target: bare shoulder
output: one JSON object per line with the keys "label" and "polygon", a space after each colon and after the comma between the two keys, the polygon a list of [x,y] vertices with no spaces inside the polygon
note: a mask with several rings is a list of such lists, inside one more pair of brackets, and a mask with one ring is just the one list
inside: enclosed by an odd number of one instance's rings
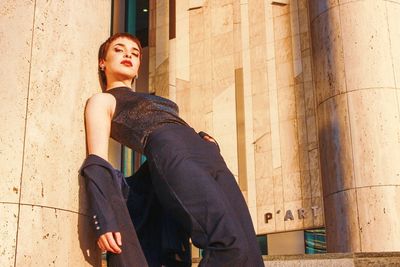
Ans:
{"label": "bare shoulder", "polygon": [[87,100],[86,109],[86,113],[90,113],[94,112],[96,113],[101,112],[105,112],[110,113],[111,117],[115,109],[116,102],[115,97],[110,94],[106,93],[97,93],[93,95]]}
{"label": "bare shoulder", "polygon": [[115,97],[108,93],[95,93],[86,101],[92,105],[107,105],[115,103]]}

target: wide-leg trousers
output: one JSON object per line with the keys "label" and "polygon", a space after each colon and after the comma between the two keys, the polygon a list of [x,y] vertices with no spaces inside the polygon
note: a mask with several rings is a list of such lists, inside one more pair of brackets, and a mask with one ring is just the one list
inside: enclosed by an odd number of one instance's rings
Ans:
{"label": "wide-leg trousers", "polygon": [[253,267],[264,266],[249,212],[242,194],[232,174],[227,167],[215,144],[201,138],[191,127],[175,124],[168,124],[154,131],[149,135],[145,149],[145,154],[149,162],[152,181],[156,193],[164,209],[174,217],[188,231],[194,245],[205,250],[199,266],[216,267]]}

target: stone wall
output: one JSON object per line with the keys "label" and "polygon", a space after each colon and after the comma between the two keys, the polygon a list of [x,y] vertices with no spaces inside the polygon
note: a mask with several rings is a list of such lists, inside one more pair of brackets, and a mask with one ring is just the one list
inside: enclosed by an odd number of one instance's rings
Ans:
{"label": "stone wall", "polygon": [[0,266],[88,266],[100,263],[99,251],[95,250],[93,240],[88,237],[91,220],[86,215],[83,194],[83,182],[78,175],[78,170],[86,154],[83,112],[86,99],[95,92],[100,90],[97,78],[97,50],[102,41],[109,35],[111,16],[111,0],[84,1],[6,0],[0,2],[0,96],[1,102],[0,109],[1,133],[0,152],[1,186],[0,201]]}
{"label": "stone wall", "polygon": [[[181,116],[197,130],[208,131],[219,142],[223,156],[237,180],[246,199],[258,234],[262,234],[324,226],[320,177],[319,156],[313,81],[311,67],[311,52],[307,1],[302,0],[290,1],[290,5],[276,5],[269,1],[255,0],[250,1],[228,0],[221,1],[191,0],[176,1],[176,11],[175,22],[168,20],[169,4],[175,1],[154,1],[150,2],[150,90],[160,95],[167,96],[179,104]],[[168,39],[169,29],[176,28],[176,37]],[[305,216],[299,219],[298,210],[304,208]],[[266,222],[265,213],[270,213],[271,218]]]}
{"label": "stone wall", "polygon": [[309,2],[312,37],[313,59],[318,119],[318,127],[321,156],[321,165],[326,216],[327,243],[329,252],[349,252],[400,251],[400,215],[399,211],[400,195],[400,144],[399,101],[400,59],[399,49],[400,41],[400,1],[367,0],[353,1],[327,1],[314,0]]}

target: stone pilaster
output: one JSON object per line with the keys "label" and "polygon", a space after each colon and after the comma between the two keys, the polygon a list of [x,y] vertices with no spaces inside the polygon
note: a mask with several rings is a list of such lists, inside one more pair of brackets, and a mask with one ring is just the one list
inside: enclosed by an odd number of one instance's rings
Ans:
{"label": "stone pilaster", "polygon": [[328,248],[328,252],[352,252],[399,251],[400,221],[399,205],[400,201],[400,183],[399,102],[400,58],[398,50],[400,43],[400,3],[396,1],[384,1],[364,0],[360,1],[322,0],[309,1],[312,38],[313,66],[316,90],[319,140],[321,152],[320,160],[322,173]]}
{"label": "stone pilaster", "polygon": [[89,238],[91,220],[86,216],[83,183],[77,172],[86,154],[83,114],[86,99],[94,93],[100,91],[97,74],[97,53],[99,45],[109,35],[111,16],[111,0],[71,1],[17,1],[5,0],[0,3],[0,92],[1,106],[0,119],[2,123],[0,136],[0,237],[2,241],[0,245],[0,266],[91,266],[100,264],[100,252],[96,249],[94,240]]}

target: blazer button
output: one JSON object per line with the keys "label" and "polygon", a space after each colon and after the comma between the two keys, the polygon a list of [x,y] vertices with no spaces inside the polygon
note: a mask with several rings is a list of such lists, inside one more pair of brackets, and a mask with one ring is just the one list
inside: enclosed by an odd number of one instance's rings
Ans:
{"label": "blazer button", "polygon": [[93,219],[96,219],[97,217],[97,215],[93,215]]}
{"label": "blazer button", "polygon": [[97,225],[96,230],[100,230],[100,227],[98,226]]}
{"label": "blazer button", "polygon": [[98,221],[95,221],[94,224],[97,225],[98,223]]}

